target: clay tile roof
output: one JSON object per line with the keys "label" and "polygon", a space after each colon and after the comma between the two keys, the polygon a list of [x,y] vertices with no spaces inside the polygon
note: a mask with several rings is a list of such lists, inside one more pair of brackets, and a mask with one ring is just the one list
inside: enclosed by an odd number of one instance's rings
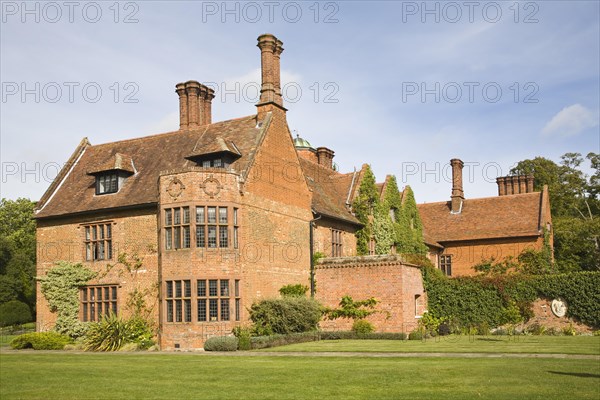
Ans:
{"label": "clay tile roof", "polygon": [[426,240],[432,244],[443,242],[512,237],[535,236],[540,234],[540,219],[542,203],[542,192],[532,192],[532,193],[464,200],[461,214],[450,214],[450,202],[442,202],[419,204],[418,208],[423,224]]}
{"label": "clay tile roof", "polygon": [[204,135],[198,142],[193,150],[186,158],[191,158],[218,153],[228,152],[238,156],[242,156],[238,149],[234,142],[226,140],[219,136],[215,137],[211,137],[211,135]]}
{"label": "clay tile roof", "polygon": [[132,158],[126,154],[116,153],[111,156],[104,162],[97,165],[86,173],[92,175],[106,171],[119,170],[128,172],[132,174],[135,173],[135,170]]}
{"label": "clay tile roof", "polygon": [[342,174],[300,157],[299,158],[300,164],[309,187],[312,191],[312,207],[314,211],[320,214],[356,224],[361,224],[350,212],[346,206],[346,203],[353,179],[354,173]]}
{"label": "clay tile roof", "polygon": [[[157,204],[158,200],[158,178],[162,172],[183,169],[196,166],[194,162],[185,158],[195,150],[201,151],[203,144],[209,145],[215,142],[221,147],[224,142],[228,148],[234,141],[236,150],[241,156],[230,167],[235,171],[243,175],[251,163],[268,123],[258,127],[256,115],[215,123],[192,130],[178,131],[92,146],[86,140],[82,142],[63,170],[38,203],[36,218],[49,217],[96,210]],[[116,154],[120,154],[120,168],[124,168],[130,159],[134,160],[135,173],[127,178],[116,194],[95,195],[95,177],[87,174],[88,172],[118,165]]]}

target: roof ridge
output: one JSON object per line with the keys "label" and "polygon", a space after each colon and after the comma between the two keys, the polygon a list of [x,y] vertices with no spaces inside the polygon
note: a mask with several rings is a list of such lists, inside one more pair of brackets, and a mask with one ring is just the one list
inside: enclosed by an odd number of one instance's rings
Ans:
{"label": "roof ridge", "polygon": [[[183,132],[180,130],[176,130],[174,131],[164,132],[142,136],[134,138],[126,139],[103,143],[95,145],[91,145],[91,147],[101,147],[106,145],[110,145],[120,143],[134,142],[134,141],[151,139],[159,137],[169,135],[180,134]],[[204,133],[210,127],[235,121],[253,118],[255,118],[257,114],[253,114],[247,116],[221,121],[201,126],[196,129],[190,129],[182,131],[186,133],[193,132],[197,132],[201,131],[201,128],[204,128]]]}

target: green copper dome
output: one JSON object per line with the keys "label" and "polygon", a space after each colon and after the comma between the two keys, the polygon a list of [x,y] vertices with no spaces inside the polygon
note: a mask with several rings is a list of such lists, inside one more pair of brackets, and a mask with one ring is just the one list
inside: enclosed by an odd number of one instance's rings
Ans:
{"label": "green copper dome", "polygon": [[294,138],[294,146],[297,148],[313,148],[311,144],[306,140],[302,138],[301,138],[297,133],[296,138]]}

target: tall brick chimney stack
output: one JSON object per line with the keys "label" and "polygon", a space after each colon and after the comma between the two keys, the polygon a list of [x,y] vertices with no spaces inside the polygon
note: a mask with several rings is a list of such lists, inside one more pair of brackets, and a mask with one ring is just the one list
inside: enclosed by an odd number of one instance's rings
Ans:
{"label": "tall brick chimney stack", "polygon": [[196,128],[200,126],[212,123],[211,110],[211,103],[214,96],[214,90],[196,81],[191,80],[184,83],[178,83],[176,86],[176,91],[179,97],[180,119],[180,129],[189,129]]}
{"label": "tall brick chimney stack", "polygon": [[519,194],[532,193],[534,190],[534,175],[517,175],[515,176],[509,176],[499,177],[496,179],[498,187],[498,195],[501,196]]}
{"label": "tall brick chimney stack", "polygon": [[317,156],[318,164],[333,170],[333,165],[334,151],[331,150],[325,147],[318,147],[316,151],[317,151]]}
{"label": "tall brick chimney stack", "polygon": [[465,164],[459,159],[451,159],[450,163],[452,167],[452,184],[451,207],[451,214],[457,214],[461,212],[464,199],[463,183],[462,174],[462,170]]}
{"label": "tall brick chimney stack", "polygon": [[283,51],[283,43],[271,34],[264,34],[258,37],[258,46],[261,51],[261,75],[262,81],[260,99],[257,106],[269,104],[274,104],[285,110],[281,93],[280,62],[280,56]]}

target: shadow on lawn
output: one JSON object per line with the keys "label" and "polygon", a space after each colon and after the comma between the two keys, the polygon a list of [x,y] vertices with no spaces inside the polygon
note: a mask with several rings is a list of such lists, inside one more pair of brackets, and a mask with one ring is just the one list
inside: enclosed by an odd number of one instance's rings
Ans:
{"label": "shadow on lawn", "polygon": [[579,377],[588,378],[600,378],[600,374],[580,373],[561,372],[557,371],[548,371],[549,373],[561,375],[575,376]]}

